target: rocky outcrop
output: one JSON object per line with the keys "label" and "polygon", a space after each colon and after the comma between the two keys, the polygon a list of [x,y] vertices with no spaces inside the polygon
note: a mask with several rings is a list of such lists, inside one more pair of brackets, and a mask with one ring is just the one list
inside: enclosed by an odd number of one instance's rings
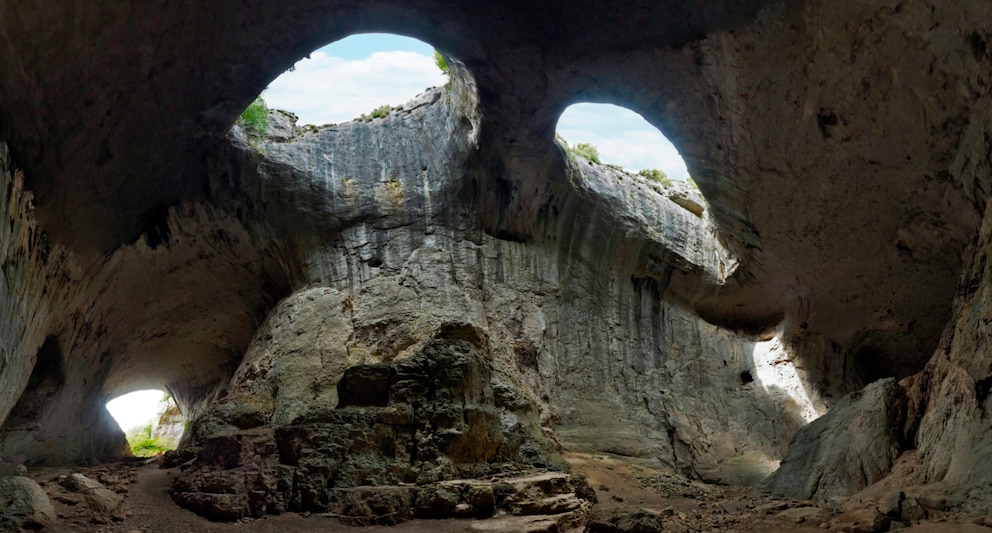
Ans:
{"label": "rocky outcrop", "polygon": [[150,434],[150,438],[158,440],[167,449],[173,449],[177,447],[181,441],[188,424],[177,404],[169,397],[159,402],[157,409],[157,418],[153,420]]}
{"label": "rocky outcrop", "polygon": [[[189,444],[175,456],[195,458],[174,486],[176,500],[218,520],[293,510],[325,511],[336,507],[352,487],[435,483],[537,467],[563,468],[555,437],[569,447],[634,456],[708,479],[745,482],[765,476],[802,420],[803,408],[792,394],[741,375],[763,377],[764,366],[791,365],[787,360],[768,361],[756,355],[758,342],[704,322],[686,308],[687,291],[723,280],[734,267],[733,258],[714,240],[707,221],[666,198],[640,177],[580,160],[549,176],[545,187],[554,192],[540,241],[519,242],[487,236],[467,215],[494,198],[470,195],[457,169],[469,164],[474,130],[464,128],[457,94],[436,90],[380,119],[301,133],[291,142],[255,142],[264,152],[258,176],[244,175],[241,165],[259,156],[245,143],[231,146],[243,159],[218,159],[215,173],[258,179],[276,201],[305,186],[322,192],[300,207],[303,226],[321,242],[329,230],[342,236],[312,249],[306,261],[312,285],[281,301],[261,326],[231,380],[194,419]],[[429,146],[452,137],[464,139],[463,149],[439,154]],[[378,141],[388,135],[421,143]],[[726,409],[727,400],[751,409]]]}
{"label": "rocky outcrop", "polygon": [[104,486],[103,484],[80,473],[76,473],[60,477],[60,485],[71,493],[77,493],[82,495],[88,507],[94,514],[93,521],[97,523],[108,523],[113,519],[119,520],[123,519],[123,513],[118,510],[124,498],[120,495]]}
{"label": "rocky outcrop", "polygon": [[642,509],[614,508],[606,510],[599,510],[589,516],[584,532],[589,533],[655,533],[664,529],[660,515]]}
{"label": "rocky outcrop", "polygon": [[33,529],[40,529],[53,525],[56,518],[55,512],[50,500],[41,487],[33,479],[23,476],[0,477],[0,526],[14,530]]}
{"label": "rocky outcrop", "polygon": [[915,430],[915,442],[924,482],[936,493],[950,501],[949,505],[959,505],[973,512],[982,512],[992,495],[988,487],[992,481],[992,434],[989,417],[989,384],[992,380],[989,362],[991,355],[987,325],[992,313],[989,296],[990,278],[988,259],[992,246],[992,210],[988,210],[967,271],[962,277],[953,319],[945,330],[941,343],[924,371],[905,382],[910,401],[910,427]]}
{"label": "rocky outcrop", "polygon": [[[553,3],[523,10],[501,3],[270,1],[205,10],[187,0],[160,12],[129,1],[79,11],[73,2],[0,3],[0,128],[24,174],[14,171],[4,143],[0,159],[0,461],[2,465],[79,463],[125,454],[121,434],[102,409],[104,401],[141,383],[165,386],[197,429],[195,475],[245,468],[252,473],[230,493],[210,492],[191,472],[186,493],[234,516],[292,505],[293,491],[277,442],[280,428],[355,415],[377,431],[418,431],[423,414],[397,425],[383,422],[398,371],[434,342],[462,346],[477,363],[467,375],[489,375],[492,404],[480,379],[480,424],[446,428],[480,437],[471,445],[526,439],[633,456],[709,480],[754,481],[773,468],[791,435],[837,399],[883,377],[902,378],[908,404],[905,435],[916,444],[929,481],[983,502],[987,456],[985,306],[987,227],[972,251],[992,187],[989,5],[982,3],[789,2],[636,3],[605,14],[610,31],[580,3]],[[452,83],[380,119],[300,133],[280,114],[278,136],[255,150],[237,130],[225,136],[239,111],[276,75],[315,45],[372,27],[423,37],[452,57]],[[665,198],[636,176],[574,159],[554,143],[553,126],[564,105],[579,100],[612,101],[636,110],[674,139],[706,198]],[[336,405],[370,393],[365,384],[386,389],[387,405]],[[398,462],[431,471],[453,450],[440,440],[428,462]],[[325,289],[313,310],[332,318],[325,324],[310,316],[302,298]],[[885,453],[871,456],[865,482],[884,470]],[[521,420],[522,433],[504,432],[502,417],[509,412]],[[317,337],[291,331],[294,319],[317,326]],[[493,468],[480,452],[470,468]],[[219,33],[216,20],[239,21]],[[520,404],[498,406],[501,393]],[[835,488],[852,474],[841,467]],[[962,268],[967,274],[951,306]]]}
{"label": "rocky outcrop", "polygon": [[[390,363],[359,360],[336,376],[322,376],[289,387],[270,382],[272,395],[264,395],[261,382],[306,371],[289,360],[295,355],[261,348],[263,357],[246,361],[252,370],[235,378],[232,391],[195,423],[193,442],[198,449],[196,461],[177,479],[173,491],[178,502],[212,518],[231,519],[287,510],[326,511],[342,506],[351,488],[369,485],[420,485],[518,470],[525,466],[566,468],[553,443],[543,433],[530,406],[511,385],[496,386],[484,335],[463,323],[442,323],[436,338],[423,340],[410,356]],[[342,311],[340,294],[331,294],[337,311]],[[337,388],[336,394],[321,394],[322,387]],[[270,337],[276,332],[263,327],[263,335]],[[444,516],[453,516],[458,500]],[[362,345],[341,346],[358,352]],[[416,501],[419,507],[427,496],[421,494]],[[241,507],[233,507],[229,499],[237,499]],[[298,411],[286,419],[288,408]],[[293,319],[277,311],[276,317]],[[303,298],[319,299],[310,293]]]}
{"label": "rocky outcrop", "polygon": [[901,452],[912,447],[905,433],[907,404],[904,389],[890,378],[875,382],[861,391],[850,394],[834,405],[830,412],[801,429],[791,441],[788,453],[777,470],[757,487],[758,491],[799,499],[826,499],[839,496],[848,496],[885,477]]}

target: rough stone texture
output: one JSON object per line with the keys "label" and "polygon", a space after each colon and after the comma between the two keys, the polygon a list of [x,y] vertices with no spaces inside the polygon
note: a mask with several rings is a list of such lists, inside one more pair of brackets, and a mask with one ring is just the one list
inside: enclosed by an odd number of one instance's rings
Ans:
{"label": "rough stone texture", "polygon": [[[549,186],[562,198],[548,209],[548,238],[540,243],[517,243],[476,234],[459,209],[469,209],[463,182],[431,158],[434,135],[474,134],[437,123],[449,112],[436,91],[373,124],[348,124],[306,135],[294,143],[266,144],[266,157],[311,176],[317,188],[326,190],[338,217],[370,217],[374,222],[345,230],[344,255],[311,254],[308,261],[317,282],[341,284],[354,295],[354,341],[367,343],[371,355],[391,357],[415,342],[417,335],[446,321],[465,322],[489,334],[497,367],[533,393],[531,400],[541,405],[541,417],[573,446],[643,457],[714,479],[738,481],[766,475],[771,461],[783,452],[785,439],[800,425],[795,397],[768,384],[742,384],[741,373],[757,371],[756,342],[704,323],[676,302],[695,288],[721,279],[735,264],[715,239],[707,222],[659,196],[647,180],[580,160]],[[430,132],[424,153],[383,154],[371,159],[353,158],[356,137],[376,146],[387,132],[398,135],[415,123]],[[410,205],[433,209],[458,202],[458,207],[429,213],[427,235],[417,234]],[[727,416],[723,401],[702,392],[710,386],[751,407]],[[320,360],[344,367],[355,353],[335,347]],[[315,357],[305,378],[291,382],[305,383],[319,374]],[[370,162],[396,160],[401,165],[367,169]],[[753,434],[748,443],[729,444],[731,435]],[[378,182],[351,177],[365,173],[384,177]],[[392,197],[402,198],[406,210],[397,211]],[[747,459],[731,466],[726,461],[747,455]],[[417,250],[425,244],[448,250]],[[606,276],[596,273],[615,268],[620,271]],[[653,300],[667,294],[675,303]],[[345,339],[347,327],[334,333]],[[712,412],[713,418],[689,415]],[[337,154],[332,163],[322,153]],[[622,301],[616,308],[603,302]],[[344,345],[332,340],[321,345]]]}
{"label": "rough stone texture", "polygon": [[936,491],[974,512],[982,511],[992,496],[989,486],[992,481],[992,432],[988,415],[990,384],[992,380],[988,323],[992,314],[992,300],[990,292],[992,273],[989,269],[989,255],[992,250],[992,209],[986,215],[968,270],[962,278],[953,320],[946,328],[938,348],[924,371],[904,381],[910,400],[910,428],[915,430],[915,442],[925,481]]}
{"label": "rough stone texture", "polygon": [[[168,388],[188,416],[195,416],[202,402],[230,376],[251,336],[251,324],[263,320],[272,293],[280,293],[286,275],[277,258],[285,246],[272,242],[253,250],[246,229],[235,217],[201,205],[183,207],[182,223],[177,212],[163,211],[158,229],[140,241],[94,263],[47,241],[34,216],[33,195],[24,188],[23,175],[12,170],[6,146],[0,148],[0,174],[3,178],[0,208],[8,222],[0,225],[0,248],[3,254],[0,296],[12,312],[0,314],[0,357],[0,410],[5,421],[0,432],[0,468],[12,468],[14,464],[73,464],[129,455],[126,439],[103,405],[108,400],[137,388]],[[148,282],[164,289],[151,303],[133,295],[152,294]],[[165,245],[163,239],[177,244],[188,239],[190,247]]]}
{"label": "rough stone texture", "polygon": [[14,530],[25,529],[40,529],[54,524],[56,517],[54,509],[48,497],[40,486],[30,478],[21,476],[0,477],[0,526]]}
{"label": "rough stone texture", "polygon": [[602,509],[590,513],[584,532],[589,533],[657,533],[663,529],[661,516],[646,510],[626,508]]}
{"label": "rough stone texture", "polygon": [[[283,300],[260,328],[229,384],[196,419],[189,447],[201,447],[195,465],[175,484],[176,501],[217,518],[296,510],[324,510],[336,506],[337,488],[444,480],[530,465],[561,467],[550,432],[572,446],[637,456],[703,477],[738,482],[764,476],[801,420],[802,410],[792,395],[768,385],[742,382],[741,373],[757,372],[757,365],[789,365],[788,360],[766,361],[755,356],[756,342],[705,323],[684,308],[682,291],[720,280],[735,262],[713,237],[708,222],[667,199],[641,177],[578,160],[551,185],[562,197],[558,215],[549,215],[549,233],[563,220],[577,220],[599,202],[610,207],[596,214],[612,232],[604,238],[593,221],[580,221],[575,230],[560,228],[538,243],[517,243],[481,235],[460,212],[465,183],[451,174],[459,165],[435,161],[437,137],[470,141],[474,132],[464,127],[457,90],[430,92],[380,120],[347,124],[300,135],[291,142],[264,144],[265,158],[259,178],[291,190],[302,185],[324,191],[323,205],[304,205],[302,225],[344,225],[342,243],[311,252],[306,261],[314,285]],[[435,397],[434,364],[459,370],[454,405]],[[468,367],[433,347],[443,340],[475,346]],[[511,512],[544,513],[573,510],[579,502],[565,497],[536,503],[536,511],[510,506]],[[754,408],[729,410],[711,389]],[[412,140],[385,149],[385,136]],[[238,168],[216,167],[216,175],[237,174]],[[676,274],[687,280],[680,287],[668,284]],[[467,153],[443,153],[455,163]],[[384,146],[370,158],[368,146]],[[466,420],[449,428],[447,420]]]}
{"label": "rough stone texture", "polygon": [[110,521],[124,500],[122,496],[109,489],[98,481],[79,473],[74,473],[60,479],[60,484],[69,491],[83,494],[89,508],[105,523]]}
{"label": "rough stone texture", "polygon": [[167,449],[173,449],[179,445],[185,432],[187,423],[181,411],[176,403],[170,398],[165,401],[160,401],[157,407],[157,418],[153,422],[151,430],[151,437],[159,440]]}
{"label": "rough stone texture", "polygon": [[[881,377],[908,377],[909,422],[930,482],[966,488],[980,500],[988,462],[985,264],[987,234],[970,250],[992,189],[991,6],[986,2],[801,1],[629,2],[596,13],[585,3],[528,4],[310,0],[212,4],[181,1],[157,8],[135,0],[84,7],[79,1],[0,2],[0,271],[0,452],[3,465],[83,462],[127,453],[101,405],[112,396],[146,386],[165,386],[191,420],[211,418],[259,328],[280,300],[322,286],[358,301],[398,291],[396,318],[370,309],[352,315],[352,339],[376,357],[403,357],[418,329],[396,278],[416,250],[446,249],[461,296],[438,306],[439,325],[456,312],[488,336],[493,372],[521,392],[540,424],[574,446],[640,456],[707,479],[752,479],[774,463],[806,414]],[[268,81],[319,44],[372,28],[422,37],[453,57],[451,108],[439,90],[383,119],[325,129],[254,152],[237,130],[225,137],[235,118]],[[679,148],[710,206],[702,218],[653,192],[644,180],[568,157],[553,141],[554,122],[565,105],[581,99],[625,104],[662,129]],[[796,382],[786,387],[761,381],[754,350],[776,335]],[[256,403],[240,401],[244,425],[271,407],[271,421],[310,410],[264,390],[290,375],[261,383]],[[271,443],[273,422],[237,432],[242,450]],[[951,324],[932,360],[963,267],[967,269]],[[336,376],[340,360],[320,360],[319,371]],[[312,350],[292,373],[317,368]],[[318,394],[336,394],[326,382]]]}
{"label": "rough stone texture", "polygon": [[907,401],[903,389],[891,377],[871,384],[861,391],[850,394],[834,405],[830,412],[801,429],[792,440],[789,450],[780,467],[756,488],[760,491],[800,499],[825,499],[835,496],[848,496],[883,478],[890,470],[900,452],[911,445],[903,431],[906,419]]}
{"label": "rough stone texture", "polygon": [[[176,479],[174,490],[177,501],[209,517],[229,519],[287,510],[323,511],[345,505],[338,499],[352,494],[337,489],[368,485],[423,484],[462,477],[486,475],[526,465],[565,468],[554,445],[542,431],[532,405],[507,376],[494,378],[486,334],[472,325],[468,315],[432,316],[412,321],[418,330],[402,342],[385,344],[395,349],[385,352],[369,348],[382,345],[378,336],[365,343],[351,332],[367,324],[364,309],[395,309],[402,315],[415,309],[388,303],[398,299],[416,304],[423,313],[433,305],[431,298],[405,298],[401,290],[358,294],[362,299],[351,302],[343,293],[327,288],[316,288],[285,300],[261,330],[226,393],[193,425],[189,446],[199,448],[195,463]],[[377,278],[403,287],[450,276],[450,270],[420,267],[436,264],[441,250],[418,250],[397,280]],[[460,501],[454,496],[449,510],[436,509],[439,504],[424,504],[418,496],[417,514],[452,514]],[[452,286],[449,291],[431,291],[434,298],[459,292]],[[234,500],[223,495],[240,494],[248,490],[250,498]]]}

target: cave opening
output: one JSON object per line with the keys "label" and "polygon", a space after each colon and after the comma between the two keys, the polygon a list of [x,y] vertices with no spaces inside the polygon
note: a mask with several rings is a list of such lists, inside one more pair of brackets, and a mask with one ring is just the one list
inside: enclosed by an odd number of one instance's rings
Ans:
{"label": "cave opening", "polygon": [[376,118],[409,101],[429,87],[445,85],[448,80],[432,46],[414,38],[382,33],[355,34],[322,47],[312,52],[278,77],[263,92],[262,96],[268,108],[288,111],[297,116],[299,125],[330,125],[365,117]]}
{"label": "cave opening", "polygon": [[570,105],[560,116],[557,125],[557,135],[566,140],[570,149],[585,156],[593,155],[603,163],[618,165],[628,170],[662,182],[691,180],[686,164],[679,152],[668,138],[639,114],[627,108],[612,104],[583,102]]}
{"label": "cave opening", "polygon": [[186,423],[179,407],[169,393],[161,390],[149,389],[136,391],[121,395],[107,402],[105,406],[125,434],[129,447],[136,457],[148,457],[158,455],[166,451],[176,449],[185,431]]}

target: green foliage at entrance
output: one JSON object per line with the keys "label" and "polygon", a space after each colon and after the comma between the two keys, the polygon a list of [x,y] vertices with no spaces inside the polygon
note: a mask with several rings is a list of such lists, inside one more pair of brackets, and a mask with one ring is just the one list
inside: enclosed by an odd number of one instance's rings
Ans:
{"label": "green foliage at entrance", "polygon": [[255,135],[262,135],[266,132],[268,125],[267,117],[268,113],[268,109],[262,97],[258,96],[242,113],[240,117],[239,122],[243,129]]}
{"label": "green foliage at entrance", "polygon": [[435,62],[440,71],[445,75],[450,75],[450,70],[443,56],[435,49],[434,54]]}
{"label": "green foliage at entrance", "polygon": [[146,425],[136,433],[128,434],[126,437],[134,456],[139,457],[150,457],[159,455],[171,449],[165,445],[156,437],[151,437],[152,425]]}

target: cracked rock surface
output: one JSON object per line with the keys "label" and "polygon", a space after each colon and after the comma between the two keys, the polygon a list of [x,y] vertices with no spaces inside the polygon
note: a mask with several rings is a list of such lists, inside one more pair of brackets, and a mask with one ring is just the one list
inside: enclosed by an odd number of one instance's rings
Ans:
{"label": "cracked rock surface", "polygon": [[[865,411],[902,453],[915,451],[925,485],[948,494],[949,505],[979,508],[987,502],[989,353],[985,343],[989,192],[992,188],[992,7],[983,2],[847,2],[808,1],[629,2],[591,17],[584,3],[527,4],[316,0],[151,6],[133,0],[95,6],[51,0],[0,2],[0,358],[0,474],[28,466],[79,464],[128,455],[123,436],[102,405],[111,398],[137,388],[166,387],[193,426],[183,449],[198,454],[215,438],[222,455],[195,459],[204,476],[249,452],[273,491],[222,493],[237,514],[297,505],[285,483],[299,472],[280,457],[277,435],[317,416],[336,420],[366,408],[371,441],[386,445],[388,431],[424,432],[425,415],[397,397],[395,377],[439,342],[463,354],[479,387],[451,404],[463,421],[444,425],[423,464],[482,471],[503,460],[516,464],[553,463],[557,448],[614,453],[710,482],[755,483],[776,468],[799,429],[851,393],[870,399],[883,378],[906,412]],[[267,82],[319,44],[374,28],[423,38],[451,57],[451,87],[432,90],[383,118],[297,132],[289,115],[274,116],[273,138],[250,142],[232,123]],[[553,138],[559,112],[575,101],[609,101],[637,111],[674,141],[702,192],[662,190],[638,176],[571,156]],[[820,422],[796,437],[793,459],[809,466],[825,455],[800,451],[834,441],[863,456],[866,475],[854,484],[842,467],[823,477],[814,492],[846,494],[885,475],[894,458],[843,438],[844,424],[815,436]],[[431,382],[424,362],[415,383]]]}

